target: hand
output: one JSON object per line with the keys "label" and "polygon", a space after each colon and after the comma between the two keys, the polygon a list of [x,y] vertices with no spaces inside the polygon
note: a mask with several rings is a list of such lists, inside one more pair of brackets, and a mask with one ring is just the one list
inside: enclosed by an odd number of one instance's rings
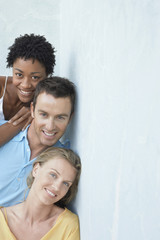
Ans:
{"label": "hand", "polygon": [[26,129],[25,128],[29,125],[27,124],[30,124],[32,120],[31,111],[30,113],[30,108],[26,107],[23,106],[8,122],[11,123],[15,126],[23,122],[24,122],[24,126],[22,127],[22,131]]}

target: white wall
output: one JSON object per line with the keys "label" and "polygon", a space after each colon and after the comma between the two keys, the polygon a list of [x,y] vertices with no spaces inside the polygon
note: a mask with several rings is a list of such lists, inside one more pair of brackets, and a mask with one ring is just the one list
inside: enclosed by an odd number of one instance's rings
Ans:
{"label": "white wall", "polygon": [[13,1],[9,0],[0,0],[0,75],[4,75],[12,73],[10,69],[6,69],[6,59],[8,52],[8,47],[13,44],[15,38],[21,35],[33,33],[37,34],[44,35],[49,42],[54,46],[57,51],[56,56],[57,64],[55,68],[55,74],[58,74],[59,70],[59,15],[59,10],[60,0],[20,0],[22,1],[16,0]]}
{"label": "white wall", "polygon": [[81,235],[81,240],[160,240],[160,234],[160,98],[160,72],[159,68],[160,56],[160,4],[158,0],[66,0],[33,0],[14,1],[6,0],[0,0],[0,61],[1,75],[7,73],[5,60],[7,55],[7,49],[20,34],[28,33],[43,34],[57,48],[57,64],[55,74],[70,78],[77,86],[78,94],[77,109],[69,132],[72,142],[72,146],[81,156],[83,167],[81,182],[77,200],[73,203],[73,207],[80,217]]}
{"label": "white wall", "polygon": [[160,2],[156,0],[149,1],[139,0],[83,0],[79,1],[73,0],[61,0],[60,43],[60,75],[65,75],[75,82],[78,88],[78,99],[76,116],[71,127],[72,146],[80,154],[83,164],[83,170],[79,194],[75,203],[80,219],[82,240],[143,240],[160,240],[160,234],[160,72],[159,68],[160,60]]}

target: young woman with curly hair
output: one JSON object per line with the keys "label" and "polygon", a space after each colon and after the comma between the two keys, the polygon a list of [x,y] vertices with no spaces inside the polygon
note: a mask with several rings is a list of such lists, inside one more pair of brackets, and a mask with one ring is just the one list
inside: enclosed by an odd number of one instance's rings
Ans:
{"label": "young woman with curly hair", "polygon": [[12,46],[9,47],[9,52],[7,58],[7,67],[12,67],[13,71],[13,76],[0,76],[0,120],[8,120],[10,121],[0,126],[0,146],[7,142],[21,130],[25,128],[31,121],[30,109],[29,108],[34,95],[35,88],[39,81],[47,77],[52,75],[54,71],[55,61],[55,50],[53,46],[48,42],[44,36],[37,35],[31,34],[26,34],[17,38],[16,38]]}

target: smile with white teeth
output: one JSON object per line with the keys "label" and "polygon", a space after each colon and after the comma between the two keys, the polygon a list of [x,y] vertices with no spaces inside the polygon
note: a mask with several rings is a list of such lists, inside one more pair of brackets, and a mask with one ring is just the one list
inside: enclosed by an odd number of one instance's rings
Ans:
{"label": "smile with white teeth", "polygon": [[46,188],[47,193],[53,197],[57,196],[51,192],[47,189]]}
{"label": "smile with white teeth", "polygon": [[43,131],[45,135],[49,136],[53,136],[57,133],[53,132],[55,133],[50,133]]}
{"label": "smile with white teeth", "polygon": [[32,91],[26,91],[20,90],[20,91],[22,94],[27,96],[28,95],[32,94]]}

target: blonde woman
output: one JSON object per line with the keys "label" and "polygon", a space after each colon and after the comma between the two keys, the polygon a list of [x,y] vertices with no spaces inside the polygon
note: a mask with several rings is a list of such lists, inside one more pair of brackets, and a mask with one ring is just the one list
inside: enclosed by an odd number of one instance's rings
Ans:
{"label": "blonde woman", "polygon": [[66,206],[74,197],[77,191],[79,179],[81,171],[81,163],[80,159],[72,150],[52,147],[41,153],[33,165],[33,169],[27,180],[27,184],[30,189],[27,199],[22,203],[6,208],[1,208],[0,213],[0,239],[22,240],[49,240],[53,239],[58,240],[79,240],[80,238],[78,216],[66,208]]}

